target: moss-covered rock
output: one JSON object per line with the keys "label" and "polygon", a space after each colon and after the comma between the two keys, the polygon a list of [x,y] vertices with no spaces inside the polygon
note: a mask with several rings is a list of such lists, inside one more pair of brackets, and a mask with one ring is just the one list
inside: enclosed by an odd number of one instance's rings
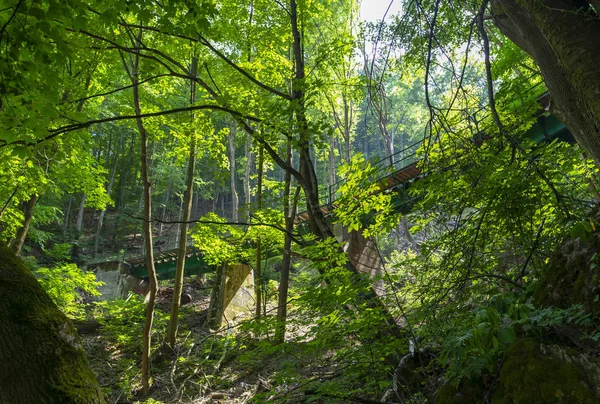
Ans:
{"label": "moss-covered rock", "polygon": [[556,345],[547,345],[532,339],[523,339],[518,341],[505,352],[504,363],[500,373],[499,384],[493,396],[492,404],[591,404],[600,402],[600,361],[585,354],[579,353],[572,349]]}
{"label": "moss-covered rock", "polygon": [[536,304],[542,306],[551,306],[563,308],[567,308],[575,304],[581,304],[588,311],[597,316],[600,314],[600,231],[592,233],[590,241],[584,242],[579,238],[570,238],[564,241],[560,247],[551,258],[548,266],[542,275],[536,289],[534,299]]}
{"label": "moss-covered rock", "polygon": [[484,399],[486,391],[482,381],[481,380],[463,379],[458,386],[451,383],[444,384],[438,391],[433,400],[434,404],[475,404],[482,403]]}

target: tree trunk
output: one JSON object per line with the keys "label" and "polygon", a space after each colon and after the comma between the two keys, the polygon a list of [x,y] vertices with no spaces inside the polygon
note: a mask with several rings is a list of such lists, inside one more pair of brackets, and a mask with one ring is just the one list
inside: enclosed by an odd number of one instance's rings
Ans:
{"label": "tree trunk", "polygon": [[[116,173],[119,157],[123,144],[123,133],[121,133],[120,139],[118,144],[115,150],[114,159],[108,184],[106,188],[106,192],[109,197],[111,195]],[[103,222],[106,212],[106,206],[100,213],[98,221],[96,233],[94,243],[94,248],[93,255],[95,258],[98,252],[99,244],[102,232]]]}
{"label": "tree trunk", "polygon": [[552,110],[568,127],[580,145],[585,149],[598,165],[600,165],[600,78],[599,74],[600,58],[600,19],[598,13],[592,10],[589,3],[584,0],[573,1],[569,0],[492,0],[492,13],[496,27],[521,48],[532,56],[539,66],[553,101]]}
{"label": "tree trunk", "polygon": [[[255,314],[257,317],[261,315],[262,297],[262,274],[261,267],[262,263],[261,258],[262,252],[261,239],[260,234],[258,234],[256,244],[256,263],[254,276],[255,284],[256,307]],[[262,193],[264,153],[264,149],[262,144],[259,149],[258,168],[257,191],[257,211],[262,210]]]}
{"label": "tree trunk", "polygon": [[[188,166],[186,177],[186,191],[183,204],[183,215],[181,219],[178,252],[176,264],[176,271],[171,308],[170,320],[167,332],[166,347],[172,352],[175,346],[178,328],[178,317],[181,300],[182,290],[184,277],[185,261],[187,250],[187,243],[188,221],[190,220],[193,197],[194,177],[196,153],[196,132],[192,129],[190,136],[190,148]],[[196,86],[194,81],[191,81],[190,98],[190,105],[193,105],[196,99]],[[193,56],[192,63],[191,75],[195,76],[197,71],[198,59]],[[193,128],[194,114],[192,111],[191,118]]]}
{"label": "tree trunk", "polygon": [[104,403],[103,395],[86,358],[81,342],[73,325],[55,305],[32,274],[14,254],[6,246],[0,246],[0,402],[10,404],[42,403],[47,404],[91,404]]}
{"label": "tree trunk", "polygon": [[[289,285],[289,277],[291,266],[291,252],[292,238],[290,235],[293,231],[295,216],[295,208],[296,204],[294,200],[293,207],[290,200],[291,186],[291,174],[285,171],[285,182],[283,202],[284,202],[284,213],[286,233],[284,241],[282,265],[279,284],[278,293],[277,322],[275,333],[275,343],[283,343],[285,339],[285,333],[287,314],[287,301]],[[292,153],[291,142],[288,142],[287,157],[288,164],[292,167]]]}
{"label": "tree trunk", "polygon": [[224,310],[224,298],[226,279],[225,273],[228,265],[224,263],[218,267],[215,276],[214,284],[211,293],[209,307],[207,313],[207,324],[210,329],[217,329],[221,327]]}
{"label": "tree trunk", "polygon": [[350,164],[350,145],[351,127],[352,121],[350,108],[351,108],[345,96],[344,96],[343,100],[344,104],[344,131],[345,159],[347,164]]}
{"label": "tree trunk", "polygon": [[133,135],[131,141],[127,155],[127,161],[123,169],[118,171],[120,172],[119,185],[119,199],[117,203],[117,210],[123,210],[126,205],[125,197],[127,185],[133,162],[135,139]]}
{"label": "tree trunk", "polygon": [[[331,192],[331,191],[336,192],[333,190],[333,186],[336,182],[336,170],[335,147],[335,138],[333,134],[330,137],[329,161],[329,184],[328,191]],[[330,194],[328,197],[328,203],[332,202],[331,201]]]}
{"label": "tree trunk", "polygon": [[76,227],[77,231],[80,232],[83,230],[83,222],[84,214],[85,202],[87,197],[86,193],[83,193],[80,203],[77,216]]}
{"label": "tree trunk", "polygon": [[236,127],[234,122],[231,129],[229,136],[229,150],[230,172],[230,181],[232,197],[232,222],[238,222],[238,217],[239,201],[236,189],[235,182],[235,171],[236,167],[235,160],[235,143]]}
{"label": "tree trunk", "polygon": [[[141,375],[142,379],[142,393],[146,396],[150,387],[150,378],[149,374],[151,347],[151,335],[153,320],[155,301],[157,290],[157,278],[154,265],[152,231],[152,209],[151,205],[152,185],[149,179],[149,163],[147,145],[147,134],[142,119],[138,117],[136,120],[140,136],[141,150],[141,179],[143,183],[143,215],[144,219],[143,228],[144,237],[146,266],[148,270],[149,280],[149,293],[147,297],[146,316],[143,332],[143,340],[142,363]],[[139,93],[139,80],[138,76],[139,60],[139,54],[136,54],[132,68],[131,79],[133,87],[133,98],[135,114],[141,116],[141,107]],[[139,46],[141,42],[141,30],[135,46]]]}
{"label": "tree trunk", "polygon": [[251,196],[250,191],[250,177],[252,162],[252,136],[249,136],[245,145],[245,157],[246,163],[244,175],[244,203],[245,205],[244,210],[246,213],[245,219],[249,219],[250,213]]}
{"label": "tree trunk", "polygon": [[[160,216],[161,220],[166,221],[167,219],[167,206],[171,197],[172,189],[172,183],[169,183],[169,185],[165,191],[164,193],[162,207]],[[159,225],[158,235],[162,237],[164,227],[164,223],[160,222]]]}
{"label": "tree trunk", "polygon": [[26,239],[30,226],[33,215],[34,208],[37,200],[37,195],[33,194],[27,202],[22,203],[22,208],[24,215],[24,220],[23,225],[18,231],[15,239],[12,244],[11,248],[13,252],[17,255],[19,255]]}
{"label": "tree trunk", "polygon": [[[296,0],[290,0],[290,16],[293,40],[293,49],[295,72],[295,76],[292,82],[292,102],[297,103],[295,115],[299,136],[298,142],[299,148],[299,173],[296,177],[304,192],[306,200],[311,231],[320,241],[334,236],[332,229],[322,210],[320,209],[318,193],[318,180],[311,160],[309,144],[310,136],[305,106],[305,95],[303,89],[303,84],[305,77],[305,71],[302,38],[298,25],[298,13]],[[396,336],[401,336],[392,315],[386,309],[372,287],[366,298],[371,301],[371,305],[380,307],[384,314],[390,330]],[[349,260],[345,267],[352,273],[359,274],[357,269]],[[339,252],[344,253],[340,244]]]}
{"label": "tree trunk", "polygon": [[73,197],[69,195],[68,199],[68,203],[66,205],[65,211],[63,215],[63,227],[64,231],[67,231],[70,225],[71,205],[72,205]]}
{"label": "tree trunk", "polygon": [[299,182],[302,187],[306,197],[307,209],[309,213],[309,223],[311,230],[319,239],[323,240],[329,237],[333,237],[333,233],[320,207],[318,192],[318,181],[310,154],[310,133],[305,112],[305,95],[303,89],[303,83],[305,79],[305,70],[302,39],[298,25],[298,17],[297,4],[295,0],[290,0],[290,16],[293,39],[293,60],[295,68],[295,75],[292,81],[292,101],[298,104],[295,113],[296,123],[298,130],[299,137],[298,141],[299,151]]}

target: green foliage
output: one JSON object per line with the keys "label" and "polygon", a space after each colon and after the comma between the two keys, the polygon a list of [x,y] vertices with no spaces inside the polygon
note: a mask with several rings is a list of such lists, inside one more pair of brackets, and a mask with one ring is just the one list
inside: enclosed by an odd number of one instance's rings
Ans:
{"label": "green foliage", "polygon": [[51,259],[56,262],[65,262],[71,259],[71,251],[73,247],[71,243],[62,243],[58,244],[54,244],[51,248],[44,250],[45,255]]}
{"label": "green foliage", "polygon": [[341,224],[349,230],[361,230],[365,237],[388,232],[394,227],[397,217],[394,213],[391,194],[381,192],[382,186],[382,181],[390,172],[381,171],[381,167],[373,166],[358,154],[353,156],[350,164],[341,167],[339,172],[346,179],[338,191],[341,195],[335,202],[339,205],[336,211],[336,221]]}
{"label": "green foliage", "polygon": [[445,336],[439,361],[447,368],[446,377],[456,386],[464,379],[475,379],[483,374],[492,374],[497,364],[508,348],[520,338],[529,336],[542,339],[551,334],[556,328],[569,326],[582,330],[588,330],[583,337],[598,341],[600,337],[600,330],[593,321],[590,313],[585,311],[582,305],[575,305],[565,309],[551,307],[537,308],[525,301],[524,297],[510,293],[504,293],[491,297],[486,305],[479,306],[472,310],[475,314],[466,314],[456,318],[449,329],[449,334]]}
{"label": "green foliage", "polygon": [[244,235],[243,231],[238,227],[227,224],[225,219],[220,217],[214,213],[209,213],[202,217],[200,223],[196,224],[192,230],[192,236],[195,245],[199,250],[203,252],[205,261],[212,265],[219,265],[223,263],[227,263],[244,262],[248,256],[248,252],[244,250],[241,245],[241,241]]}
{"label": "green foliage", "polygon": [[96,280],[95,274],[91,273],[87,273],[78,268],[75,264],[64,263],[52,268],[40,268],[35,270],[34,273],[44,289],[61,310],[66,314],[72,317],[80,317],[84,316],[84,308],[81,304],[83,295],[97,296],[101,293],[96,289],[104,284]]}
{"label": "green foliage", "polygon": [[442,350],[440,361],[447,369],[446,375],[457,387],[462,378],[474,378],[480,376],[484,373],[492,373],[498,360],[508,346],[516,341],[516,335],[513,312],[517,318],[520,313],[518,307],[518,302],[513,301],[514,295],[499,295],[492,298],[489,305],[478,308],[474,316],[467,315],[456,320],[451,330],[451,334],[445,337],[445,341]]}
{"label": "green foliage", "polygon": [[[131,295],[125,300],[114,300],[98,302],[95,305],[95,316],[102,325],[103,335],[113,344],[123,350],[137,352],[141,350],[142,344],[141,338],[139,337],[144,324],[146,307],[143,297],[136,295]],[[153,328],[158,335],[163,335],[168,323],[168,314],[156,309]]]}

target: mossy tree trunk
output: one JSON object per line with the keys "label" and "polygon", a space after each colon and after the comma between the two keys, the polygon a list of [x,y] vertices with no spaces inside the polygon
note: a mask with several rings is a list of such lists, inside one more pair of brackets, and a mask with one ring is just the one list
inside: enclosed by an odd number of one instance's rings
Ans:
{"label": "mossy tree trunk", "polygon": [[207,313],[207,324],[210,329],[218,329],[221,327],[224,311],[225,310],[224,303],[226,280],[227,263],[222,263],[217,269],[215,276],[214,284],[211,293],[209,307]]}
{"label": "mossy tree trunk", "polygon": [[492,13],[495,25],[518,46],[531,55],[539,66],[553,101],[552,110],[569,128],[581,146],[587,150],[598,166],[600,163],[600,10],[591,8],[592,3],[598,8],[600,2],[583,0],[492,0]]}
{"label": "mossy tree trunk", "polygon": [[90,404],[105,403],[96,379],[88,363],[80,340],[73,325],[56,306],[21,260],[5,246],[0,245],[0,403],[15,404],[46,403],[66,404],[73,403]]}

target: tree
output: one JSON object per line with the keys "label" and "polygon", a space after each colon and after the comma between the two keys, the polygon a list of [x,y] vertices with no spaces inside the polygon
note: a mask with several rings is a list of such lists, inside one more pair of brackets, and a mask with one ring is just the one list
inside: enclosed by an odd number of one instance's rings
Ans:
{"label": "tree", "polygon": [[[285,339],[286,324],[287,316],[287,302],[289,286],[289,280],[291,267],[292,247],[292,233],[294,225],[298,195],[300,189],[298,188],[293,201],[291,195],[292,178],[290,173],[286,171],[285,176],[283,207],[286,234],[285,235],[283,247],[283,254],[278,293],[277,322],[274,339],[276,343],[283,343]],[[291,166],[292,162],[292,152],[291,143],[289,141],[286,160]]]}
{"label": "tree", "polygon": [[0,401],[4,403],[72,403],[89,404],[104,403],[104,398],[85,356],[82,344],[72,324],[56,306],[24,264],[5,246],[0,246],[0,328]]}
{"label": "tree", "polygon": [[[530,55],[538,64],[553,101],[552,109],[572,132],[580,145],[586,150],[598,165],[600,165],[600,99],[599,95],[600,37],[600,2],[593,0],[586,1],[548,0],[519,2],[515,0],[493,0],[491,9],[494,22],[499,30]],[[486,0],[481,8],[485,10]]]}
{"label": "tree", "polygon": [[[147,394],[150,388],[150,374],[151,338],[155,300],[158,287],[157,275],[154,264],[152,223],[152,186],[150,182],[147,132],[141,117],[141,107],[139,91],[139,72],[140,62],[139,53],[130,59],[130,67],[129,68],[123,59],[124,66],[128,72],[133,86],[133,99],[134,109],[137,116],[136,120],[140,136],[141,150],[141,177],[143,184],[143,217],[144,221],[143,225],[145,250],[145,260],[149,276],[149,290],[146,308],[146,317],[142,336],[143,340],[142,363],[141,375],[142,377],[142,390],[143,394]],[[141,43],[143,30],[140,30],[137,37],[132,45],[139,51]]]}
{"label": "tree", "polygon": [[[197,140],[196,139],[197,135],[194,128],[191,128],[189,139],[190,139],[188,165],[186,176],[186,186],[181,226],[180,231],[175,280],[172,299],[170,320],[167,332],[166,346],[172,350],[174,349],[177,335],[179,310],[182,293],[185,264],[185,260],[187,253],[187,243],[188,225],[191,215],[193,196],[194,176],[197,150],[196,149]],[[196,100],[196,83],[192,81],[190,87],[190,105],[193,105]],[[191,62],[191,75],[196,76],[197,72],[198,58],[194,56]],[[192,126],[194,123],[194,113],[192,112],[191,118]]]}

